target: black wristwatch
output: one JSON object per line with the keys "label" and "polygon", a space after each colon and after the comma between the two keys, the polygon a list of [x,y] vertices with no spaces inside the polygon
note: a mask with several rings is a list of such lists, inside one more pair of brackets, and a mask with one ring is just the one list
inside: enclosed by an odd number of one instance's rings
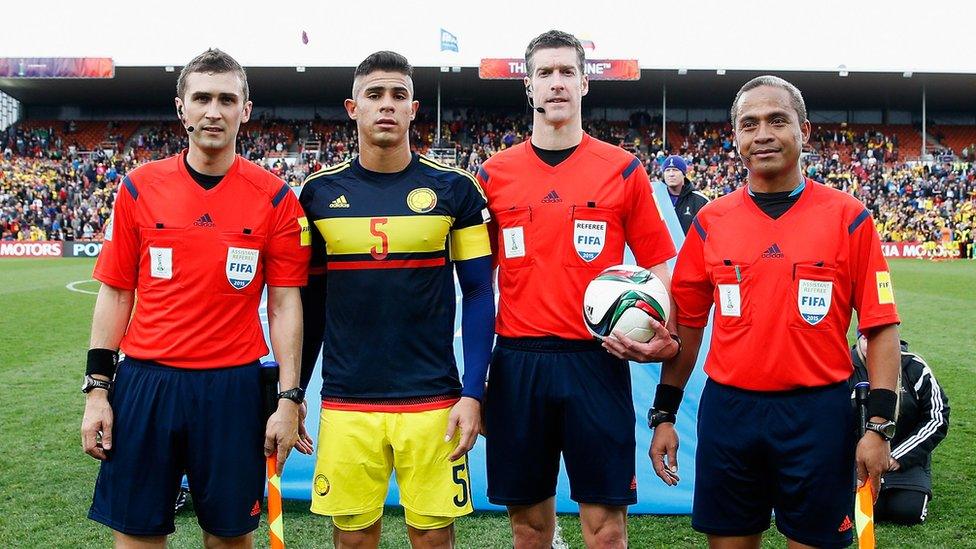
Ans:
{"label": "black wristwatch", "polygon": [[112,381],[97,379],[90,375],[86,375],[81,389],[82,393],[88,394],[90,392],[95,389],[103,389],[107,391],[111,390],[113,383]]}
{"label": "black wristwatch", "polygon": [[866,431],[874,431],[886,441],[890,441],[895,436],[896,428],[895,422],[889,420],[882,422],[876,422],[868,421],[865,425]]}
{"label": "black wristwatch", "polygon": [[287,399],[292,401],[300,405],[304,402],[305,396],[305,390],[300,387],[295,387],[295,388],[284,391],[278,393],[278,399]]}
{"label": "black wristwatch", "polygon": [[676,421],[676,416],[674,413],[661,410],[657,410],[653,408],[648,410],[647,420],[649,428],[653,429],[663,423],[669,423],[674,424]]}

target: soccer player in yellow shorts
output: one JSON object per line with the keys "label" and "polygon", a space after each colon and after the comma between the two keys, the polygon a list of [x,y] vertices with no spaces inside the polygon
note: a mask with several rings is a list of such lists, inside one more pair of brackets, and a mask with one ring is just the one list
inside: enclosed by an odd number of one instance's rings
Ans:
{"label": "soccer player in yellow shorts", "polygon": [[[368,57],[356,70],[352,98],[345,101],[348,115],[357,122],[360,156],[310,175],[299,198],[311,226],[312,254],[309,285],[303,293],[305,331],[302,364],[302,386],[306,388],[320,350],[324,348],[322,408],[311,511],[332,517],[335,547],[378,547],[382,515],[391,473],[395,471],[412,547],[453,547],[455,517],[472,512],[466,454],[480,431],[480,411],[494,328],[494,306],[486,198],[473,176],[410,152],[408,130],[419,105],[413,98],[412,69],[404,57],[392,52],[378,52]],[[462,383],[454,357],[455,271],[462,291],[462,346],[465,369]]]}
{"label": "soccer player in yellow shorts", "polygon": [[404,508],[406,525],[419,530],[439,529],[452,525],[454,518],[472,512],[468,471],[466,455],[452,462],[449,458],[459,443],[460,432],[445,442],[443,432],[450,413],[449,407],[417,412],[369,412],[323,409],[320,422],[319,446],[322,450],[317,454],[311,510],[315,513],[332,516],[337,528],[348,531],[360,530],[369,527],[381,517],[390,477],[395,464],[401,504]]}

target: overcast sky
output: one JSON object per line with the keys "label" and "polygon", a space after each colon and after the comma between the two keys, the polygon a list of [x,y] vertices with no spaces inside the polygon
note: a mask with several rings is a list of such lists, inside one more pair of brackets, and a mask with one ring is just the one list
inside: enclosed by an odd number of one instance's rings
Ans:
{"label": "overcast sky", "polygon": [[[57,0],[49,2],[4,2],[0,36],[0,57],[112,57],[118,66],[150,66],[181,65],[209,46],[221,47],[247,66],[353,66],[376,49],[393,49],[406,55],[415,66],[459,65],[476,67],[482,57],[521,57],[528,39],[550,28],[558,28],[594,42],[596,48],[588,58],[637,58],[642,68],[695,69],[835,70],[842,64],[852,71],[976,73],[976,2],[959,0],[929,2],[836,0],[753,0],[599,1],[559,0],[399,1],[384,0],[231,2],[103,0],[99,1]],[[439,52],[439,31],[442,27],[459,37],[459,54]],[[308,35],[308,45],[302,43],[302,31]]]}

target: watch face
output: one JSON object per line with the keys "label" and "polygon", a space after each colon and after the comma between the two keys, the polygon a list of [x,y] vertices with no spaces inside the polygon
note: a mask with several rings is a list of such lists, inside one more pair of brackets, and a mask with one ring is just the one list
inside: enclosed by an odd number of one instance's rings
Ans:
{"label": "watch face", "polygon": [[895,422],[887,421],[889,422],[877,423],[869,422],[868,427],[881,435],[886,439],[889,440],[894,437],[896,428]]}
{"label": "watch face", "polygon": [[81,389],[83,393],[87,393],[91,391],[95,386],[95,379],[90,377],[91,376],[86,376],[83,381],[82,389]]}
{"label": "watch face", "polygon": [[86,376],[83,382],[82,389],[81,389],[83,393],[88,393],[94,389],[99,388],[107,390],[111,387],[111,382],[96,379],[90,376]]}

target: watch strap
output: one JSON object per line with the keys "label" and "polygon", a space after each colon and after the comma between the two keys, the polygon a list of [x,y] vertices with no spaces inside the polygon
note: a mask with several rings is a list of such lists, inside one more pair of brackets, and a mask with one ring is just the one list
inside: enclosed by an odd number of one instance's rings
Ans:
{"label": "watch strap", "polygon": [[305,398],[305,391],[300,387],[296,387],[285,391],[278,392],[278,399],[287,399],[292,401],[297,404],[301,404]]}
{"label": "watch strap", "polygon": [[885,441],[889,441],[894,437],[895,431],[895,423],[891,421],[877,422],[868,421],[865,425],[865,430],[873,431],[883,438]]}
{"label": "watch strap", "polygon": [[676,421],[676,414],[666,411],[653,408],[649,409],[647,419],[649,428],[653,429],[663,423],[669,423],[674,424]]}
{"label": "watch strap", "polygon": [[95,389],[103,389],[107,391],[111,390],[113,383],[112,381],[98,379],[86,374],[84,384],[83,382],[82,392],[86,394]]}

